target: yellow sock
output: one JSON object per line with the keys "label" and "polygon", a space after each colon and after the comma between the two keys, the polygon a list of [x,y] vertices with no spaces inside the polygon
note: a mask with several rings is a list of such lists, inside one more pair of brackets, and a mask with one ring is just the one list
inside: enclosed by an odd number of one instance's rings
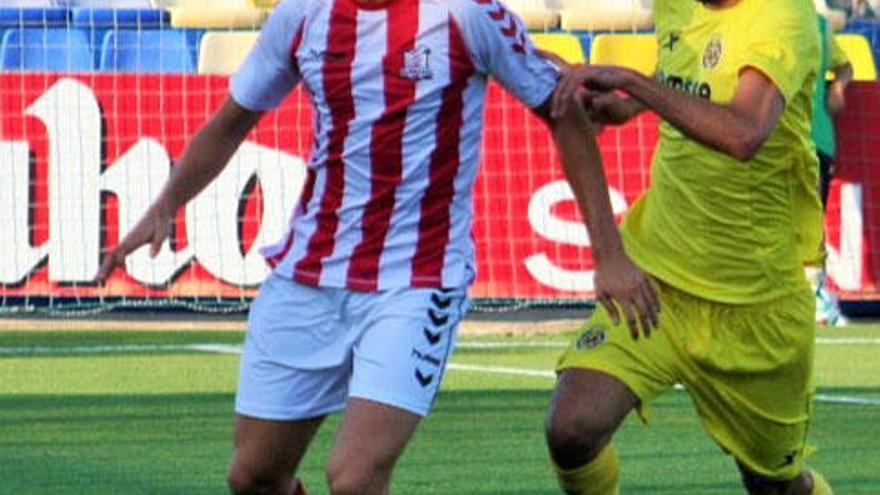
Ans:
{"label": "yellow sock", "polygon": [[820,473],[815,470],[810,470],[810,474],[812,475],[813,483],[813,488],[810,495],[834,495],[830,485]]}
{"label": "yellow sock", "polygon": [[[554,465],[560,486],[568,495],[619,495],[619,463],[616,450],[609,444],[599,454],[596,458],[586,465],[570,470],[565,470]],[[824,495],[824,492],[813,492],[817,495]]]}

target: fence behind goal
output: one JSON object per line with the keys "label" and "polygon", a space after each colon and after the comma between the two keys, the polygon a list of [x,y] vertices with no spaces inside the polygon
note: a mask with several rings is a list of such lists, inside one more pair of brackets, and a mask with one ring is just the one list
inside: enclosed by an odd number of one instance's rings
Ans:
{"label": "fence behind goal", "polygon": [[[105,287],[91,282],[103,257],[135,223],[164,184],[187,141],[227,96],[228,76],[249,49],[273,2],[160,2],[154,7],[100,8],[11,6],[8,0],[0,8],[0,314],[33,311],[90,312],[122,307],[181,307],[209,311],[243,311],[269,269],[257,249],[282,237],[305,177],[305,165],[311,145],[311,109],[306,95],[299,89],[276,111],[265,116],[218,179],[178,214],[173,235],[154,260],[144,248],[132,254]],[[589,241],[545,126],[496,84],[488,92],[481,171],[476,185],[474,234],[480,270],[472,293],[481,308],[585,304],[592,298],[592,260]],[[840,179],[834,186],[828,217],[829,267],[837,288],[845,298],[877,298],[880,220],[874,208],[880,151],[880,86],[867,80],[853,86],[847,111],[840,119]],[[505,7],[490,0],[472,0],[491,5],[500,25],[507,25],[513,9],[525,19],[535,43],[574,62],[624,63],[651,73],[659,45],[652,32],[650,8],[629,0],[574,1],[515,0]],[[658,117],[647,113],[626,126],[606,129],[599,135],[615,213],[622,215],[649,183],[649,165],[657,135]],[[851,21],[845,28],[863,42],[859,67],[874,69],[874,55],[880,47],[880,26],[868,21]]]}

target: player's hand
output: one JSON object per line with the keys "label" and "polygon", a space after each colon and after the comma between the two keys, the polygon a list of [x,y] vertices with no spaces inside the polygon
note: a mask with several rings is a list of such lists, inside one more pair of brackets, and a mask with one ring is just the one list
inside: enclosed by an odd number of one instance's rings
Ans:
{"label": "player's hand", "polygon": [[660,309],[659,299],[650,277],[635,265],[624,253],[620,252],[602,260],[597,266],[595,277],[596,297],[606,310],[616,326],[621,322],[621,316],[625,319],[633,339],[638,340],[640,332],[647,338],[658,325],[658,316]]}
{"label": "player's hand", "polygon": [[[604,94],[587,90],[586,88],[580,88],[574,98],[579,100],[586,111],[590,121],[593,131],[597,134],[601,132],[604,124],[609,122],[604,122],[601,115],[597,114],[594,109],[594,98]],[[559,70],[560,74],[564,75],[573,68],[579,67],[583,64],[571,64],[555,53],[539,49],[535,49],[538,54],[552,63]]]}
{"label": "player's hand", "polygon": [[575,66],[564,72],[553,96],[551,115],[555,118],[559,118],[567,112],[569,105],[573,102],[584,102],[585,91],[593,99],[596,93],[607,93],[622,88],[627,80],[629,69],[614,66],[594,65],[580,65]]}
{"label": "player's hand", "polygon": [[122,265],[129,254],[144,245],[151,244],[149,253],[151,257],[157,256],[164,240],[170,236],[174,227],[175,208],[160,201],[152,205],[135,226],[113,250],[106,257],[101,265],[95,278],[96,282],[103,283],[107,280],[115,268]]}
{"label": "player's hand", "polygon": [[622,97],[613,91],[606,93],[597,93],[591,99],[591,103],[587,111],[589,117],[592,122],[603,125],[620,125],[625,123],[634,117],[637,112],[636,106],[631,99]]}

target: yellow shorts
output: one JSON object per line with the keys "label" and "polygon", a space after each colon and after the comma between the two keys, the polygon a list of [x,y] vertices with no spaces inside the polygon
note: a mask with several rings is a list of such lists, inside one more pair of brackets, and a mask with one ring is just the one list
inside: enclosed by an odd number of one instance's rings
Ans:
{"label": "yellow shorts", "polygon": [[808,289],[771,302],[752,305],[727,305],[699,298],[658,282],[661,307],[659,326],[648,339],[633,340],[625,324],[615,327],[606,311],[599,307],[557,363],[557,371],[572,368],[594,369],[615,377],[627,385],[640,400],[639,413],[643,421],[648,421],[650,400],[681,383],[690,395],[706,430],[722,448],[755,473],[771,479],[790,479],[802,472],[806,435],[810,419],[814,387],[812,377],[814,346],[814,297]]}

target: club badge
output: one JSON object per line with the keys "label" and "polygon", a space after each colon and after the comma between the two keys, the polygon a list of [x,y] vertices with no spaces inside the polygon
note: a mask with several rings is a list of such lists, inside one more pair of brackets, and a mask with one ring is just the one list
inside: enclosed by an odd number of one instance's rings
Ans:
{"label": "club badge", "polygon": [[723,46],[720,37],[713,37],[706,46],[702,59],[702,64],[705,69],[714,69],[719,63],[723,53]]}
{"label": "club badge", "polygon": [[433,78],[433,73],[430,67],[430,61],[431,49],[423,46],[421,47],[415,47],[411,50],[404,52],[404,63],[401,72],[402,77],[415,81],[429,79]]}
{"label": "club badge", "polygon": [[593,325],[581,334],[576,342],[576,348],[581,350],[586,349],[594,349],[605,342],[607,339],[607,331],[605,327],[601,325]]}

